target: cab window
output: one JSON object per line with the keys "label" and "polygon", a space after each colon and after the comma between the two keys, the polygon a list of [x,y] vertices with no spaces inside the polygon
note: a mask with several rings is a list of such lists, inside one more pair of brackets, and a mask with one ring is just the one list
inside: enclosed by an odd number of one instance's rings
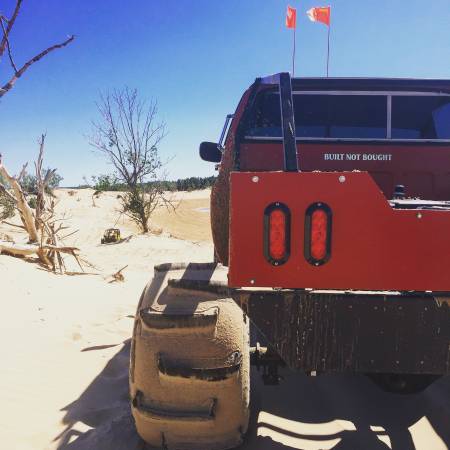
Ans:
{"label": "cab window", "polygon": [[[329,94],[325,93],[298,93],[293,95],[296,130],[296,136],[300,139],[362,139],[437,140],[450,140],[450,95],[423,95],[387,93],[374,94],[354,93],[337,93]],[[265,91],[258,94],[250,119],[247,136],[257,138],[282,138],[279,94],[273,91]],[[388,104],[391,108],[388,112]],[[391,120],[389,124],[389,113]]]}
{"label": "cab window", "polygon": [[[380,139],[386,138],[387,128],[387,97],[382,95],[338,95],[316,94],[293,94],[296,129],[296,137],[301,138],[357,138]],[[278,94],[273,92],[264,92],[257,98],[247,135],[258,137],[282,137],[279,98]]]}
{"label": "cab window", "polygon": [[450,139],[450,96],[392,96],[392,139]]}

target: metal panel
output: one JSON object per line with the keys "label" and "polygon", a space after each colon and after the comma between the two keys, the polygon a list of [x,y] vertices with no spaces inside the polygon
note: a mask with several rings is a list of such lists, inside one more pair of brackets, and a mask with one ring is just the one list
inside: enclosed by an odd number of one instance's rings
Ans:
{"label": "metal panel", "polygon": [[[269,172],[233,172],[231,176],[230,240],[229,282],[231,287],[247,287],[251,286],[293,288],[381,290],[450,291],[450,274],[448,260],[450,253],[450,211],[393,209],[368,173],[364,172],[307,173]],[[308,207],[315,202],[325,202],[333,211],[333,229],[331,259],[317,268],[308,263],[304,256],[304,235],[305,213]],[[274,202],[284,203],[291,210],[291,254],[289,260],[281,266],[273,266],[264,258],[263,245],[264,236],[263,229],[265,207]]]}
{"label": "metal panel", "polygon": [[359,91],[345,90],[341,91],[331,90],[294,90],[292,93],[295,95],[353,95],[386,96],[450,96],[448,93],[436,92],[410,91]]}
{"label": "metal panel", "polygon": [[292,81],[293,91],[310,90],[314,90],[318,91],[327,90],[341,91],[345,90],[352,91],[394,91],[425,92],[423,91],[433,92],[450,93],[450,80],[440,79],[422,79],[368,78],[339,78],[331,77],[329,78],[294,78]]}
{"label": "metal panel", "polygon": [[[406,185],[406,196],[432,200],[450,200],[450,145],[404,144],[392,145],[392,141],[380,143],[343,142],[330,144],[325,142],[316,143],[310,142],[304,142],[297,149],[302,162],[302,171],[349,171],[356,170],[367,171],[372,175],[387,198],[392,198],[394,187],[398,184]],[[281,143],[273,142],[246,142],[241,145],[241,171],[275,171],[283,169],[282,156],[283,149]],[[417,179],[407,173],[420,173],[430,173],[432,184],[423,186],[424,178]],[[385,160],[369,160],[368,155],[386,155]],[[330,159],[330,155],[339,156],[340,160]],[[424,195],[431,192],[429,197]]]}

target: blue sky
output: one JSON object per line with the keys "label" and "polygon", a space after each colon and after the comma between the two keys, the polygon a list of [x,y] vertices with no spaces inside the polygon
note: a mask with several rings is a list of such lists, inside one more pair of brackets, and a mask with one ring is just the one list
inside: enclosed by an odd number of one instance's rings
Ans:
{"label": "blue sky", "polygon": [[[370,76],[450,78],[450,0],[340,0],[325,2],[316,1],[252,0],[84,0],[25,0],[11,38],[18,64],[50,44],[63,40],[69,34],[76,34],[76,41],[64,50],[55,52],[32,67],[0,103],[0,150],[10,171],[18,171],[24,161],[33,160],[37,151],[36,141],[41,132],[47,131],[46,160],[64,176],[64,185],[76,185],[82,182],[82,177],[111,171],[102,157],[93,153],[86,138],[90,131],[90,122],[97,117],[95,102],[100,91],[126,85],[138,88],[142,97],[158,99],[160,117],[166,121],[169,133],[159,147],[164,158],[174,157],[168,166],[169,178],[212,175],[214,167],[198,158],[198,144],[203,140],[217,140],[227,113],[233,112],[242,93],[257,76],[291,70],[292,33],[284,24],[287,3],[298,9],[296,74],[300,76],[323,76],[325,71],[326,45],[326,26],[308,21],[305,12],[312,6],[332,5],[330,76]],[[0,0],[0,10],[8,15],[14,4],[14,0]],[[7,60],[0,63],[0,81],[7,79]]]}

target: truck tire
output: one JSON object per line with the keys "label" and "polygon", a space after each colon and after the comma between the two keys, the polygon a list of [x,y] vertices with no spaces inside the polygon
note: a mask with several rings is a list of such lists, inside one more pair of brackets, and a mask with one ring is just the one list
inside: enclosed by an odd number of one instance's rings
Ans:
{"label": "truck tire", "polygon": [[138,433],[142,439],[152,446],[170,450],[223,450],[233,448],[241,444],[248,425],[249,414],[249,322],[238,305],[231,298],[227,297],[226,280],[218,281],[227,272],[213,264],[191,264],[187,265],[166,264],[155,267],[155,275],[142,294],[136,314],[131,348],[130,377],[131,406]]}

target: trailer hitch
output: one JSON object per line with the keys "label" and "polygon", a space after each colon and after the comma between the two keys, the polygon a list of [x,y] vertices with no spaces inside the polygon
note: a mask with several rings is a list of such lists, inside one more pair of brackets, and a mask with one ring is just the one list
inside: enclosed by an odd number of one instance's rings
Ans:
{"label": "trailer hitch", "polygon": [[278,367],[285,367],[286,365],[276,352],[267,347],[262,347],[258,341],[255,347],[250,347],[250,361],[251,365],[255,366],[259,373],[261,368],[263,369],[262,378],[265,385],[278,385],[282,379],[278,371]]}

